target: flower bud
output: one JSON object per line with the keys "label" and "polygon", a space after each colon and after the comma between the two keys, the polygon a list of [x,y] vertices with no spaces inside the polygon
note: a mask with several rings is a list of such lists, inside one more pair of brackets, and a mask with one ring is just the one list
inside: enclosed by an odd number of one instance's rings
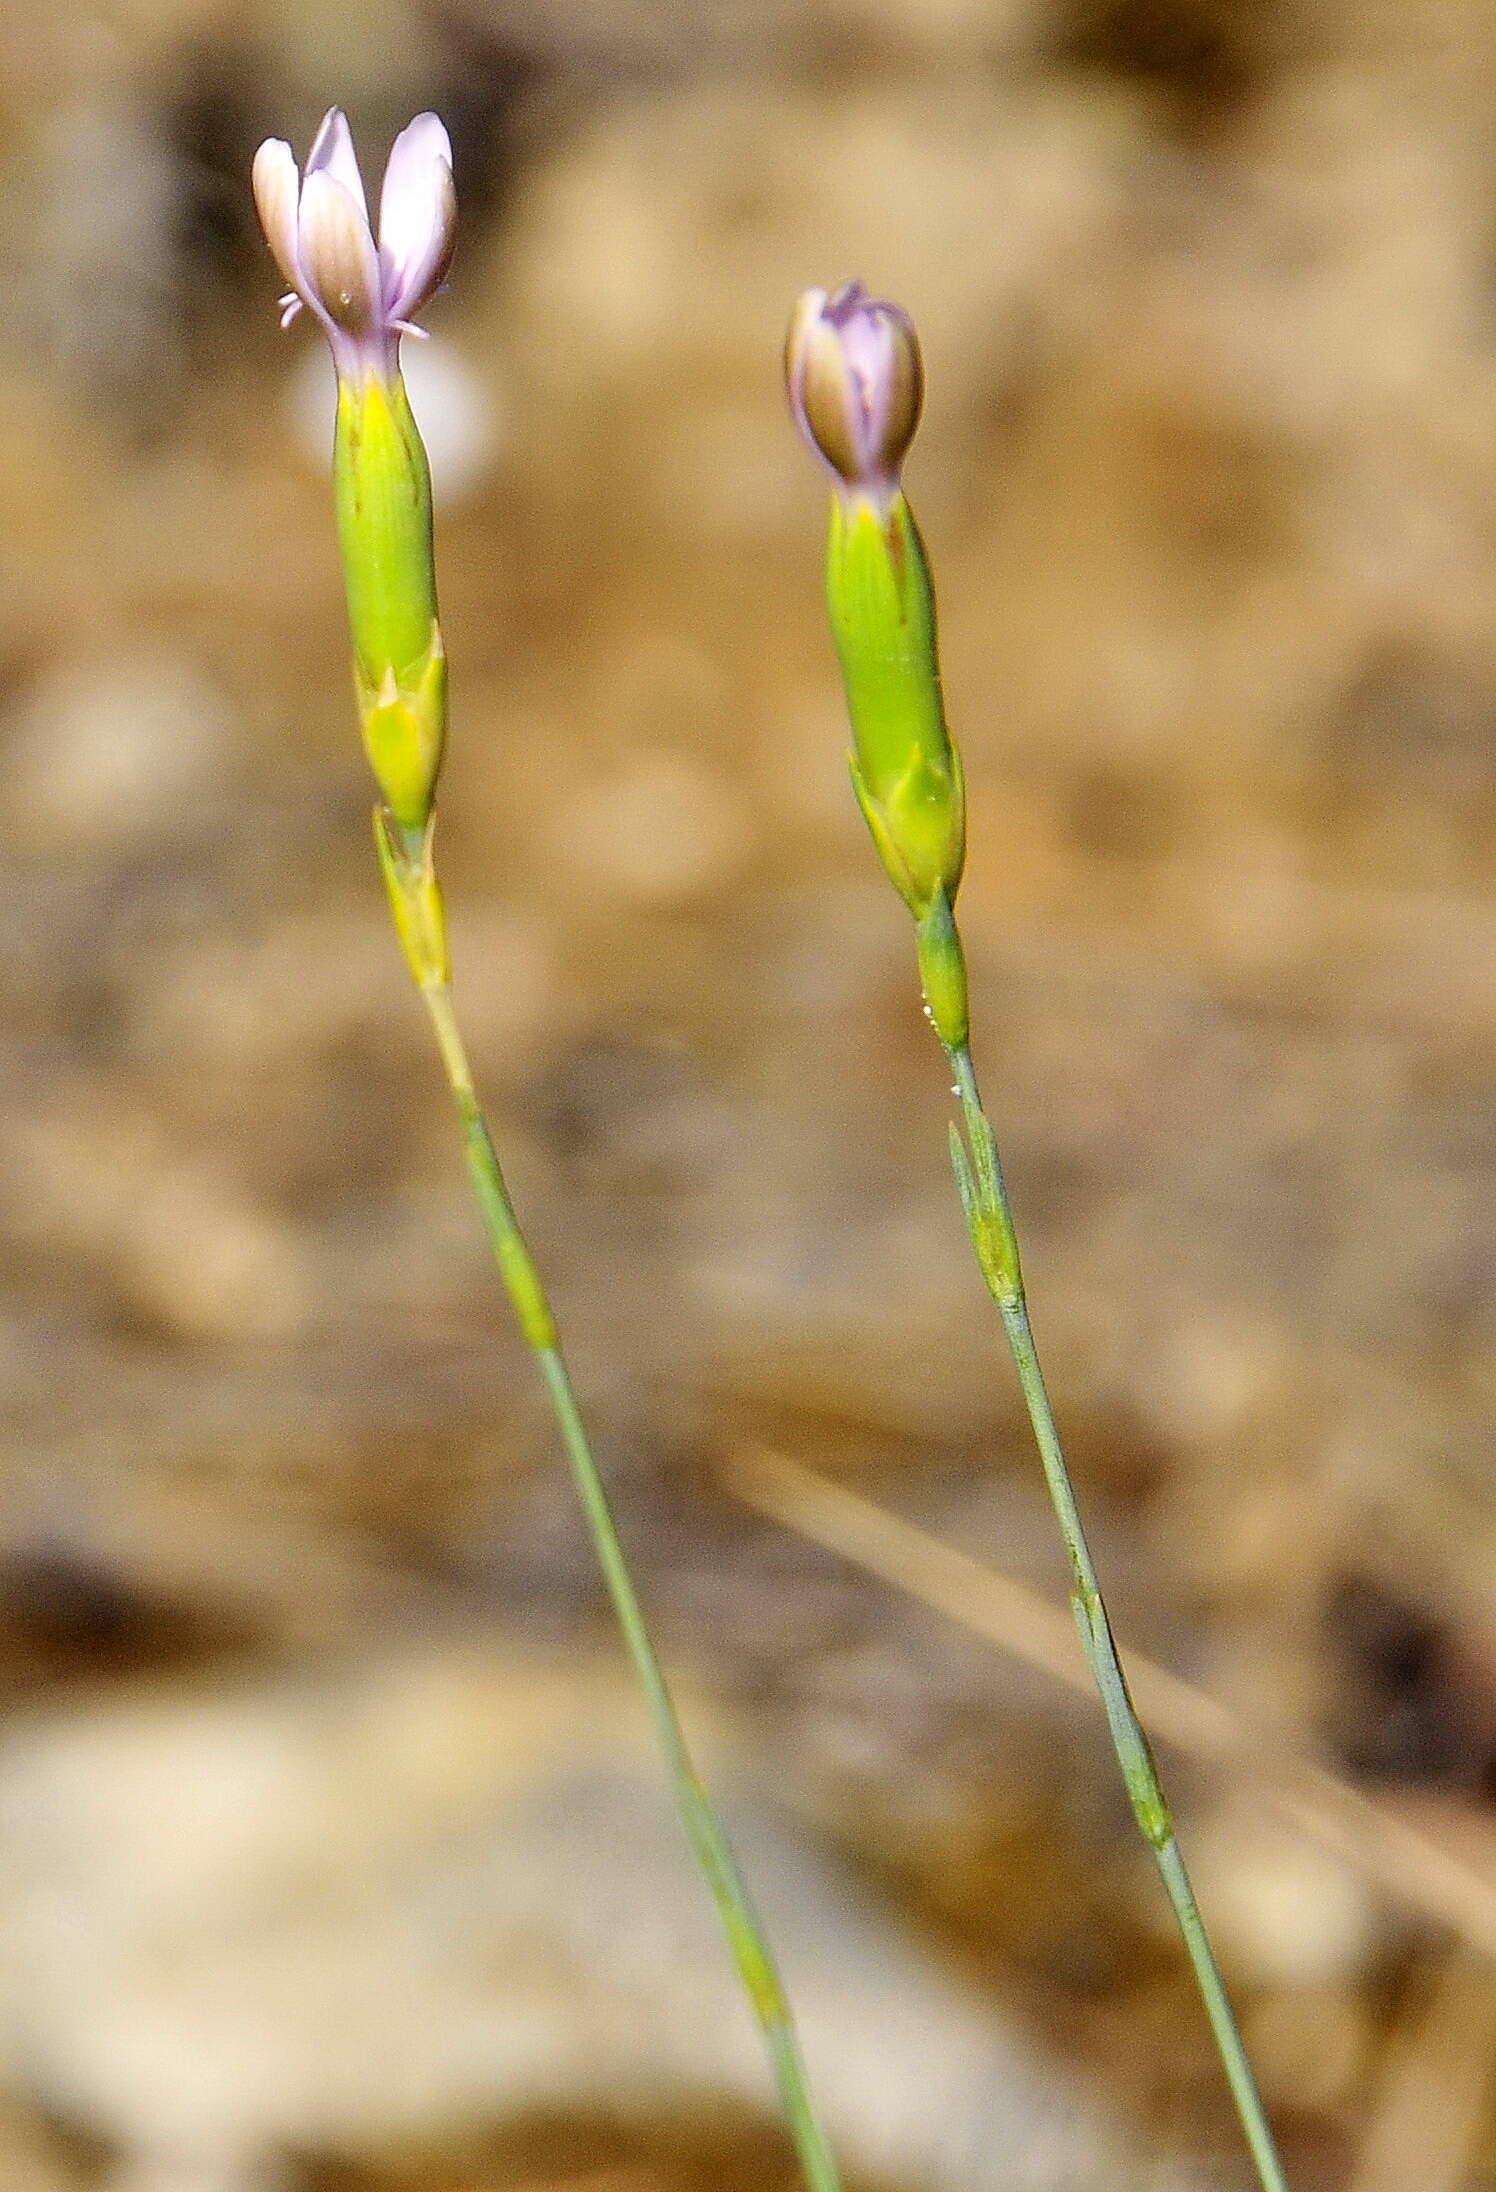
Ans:
{"label": "flower bud", "polygon": [[946,1046],[957,1048],[966,1038],[966,975],[953,909],[965,859],[965,815],[961,762],[946,727],[937,654],[933,589],[920,535],[900,485],[899,470],[918,421],[923,389],[922,359],[912,323],[902,308],[872,298],[855,282],[835,292],[807,291],[795,309],[786,346],[786,374],[792,410],[805,438],[834,475],[826,553],[826,591],[853,735],[853,788],[886,872],[915,918],[923,986],[932,1019]]}
{"label": "flower bud", "polygon": [[816,288],[804,293],[794,311],[786,344],[785,369],[791,408],[804,437],[833,472],[840,487],[857,491],[885,505],[898,490],[900,468],[918,422],[923,394],[923,365],[910,316],[896,305],[869,297],[861,284],[853,281],[830,295]]}

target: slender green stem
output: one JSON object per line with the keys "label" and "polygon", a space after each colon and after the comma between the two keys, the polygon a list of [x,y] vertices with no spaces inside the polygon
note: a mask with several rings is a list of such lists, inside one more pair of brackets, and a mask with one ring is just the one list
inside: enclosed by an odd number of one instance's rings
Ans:
{"label": "slender green stem", "polygon": [[1286,2181],[1254,2076],[1213,1949],[1198,1907],[1147,1739],[1133,1707],[1073,1489],[1031,1330],[1012,1216],[993,1133],[983,1107],[968,1043],[947,1050],[966,1127],[969,1153],[953,1140],[957,1179],[981,1266],[1005,1330],[1071,1567],[1072,1603],[1082,1642],[1100,1694],[1114,1749],[1140,1830],[1153,1851],[1191,1963],[1219,2055],[1264,2192],[1287,2192]]}
{"label": "slender green stem", "polygon": [[476,1092],[447,982],[426,979],[420,983],[461,1125],[465,1154],[494,1258],[546,1388],[590,1530],[606,1586],[666,1760],[682,1825],[714,1905],[746,1997],[764,2039],[791,2136],[810,2192],[840,2192],[837,2169],[813,2103],[791,2012],[772,1954],[721,1822],[693,1761],[627,1565],[604,1484],[592,1451],[544,1289],[516,1218]]}

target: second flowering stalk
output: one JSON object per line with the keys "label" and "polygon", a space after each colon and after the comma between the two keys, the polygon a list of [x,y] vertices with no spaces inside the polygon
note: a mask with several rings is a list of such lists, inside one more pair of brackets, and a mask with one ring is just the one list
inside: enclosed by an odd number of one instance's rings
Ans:
{"label": "second flowering stalk", "polygon": [[1138,1826],[1154,1855],[1182,1936],[1263,2192],[1287,2192],[1281,2163],[1213,1950],[1200,1915],[1150,1749],[1135,1714],[1033,1340],[1014,1222],[991,1125],[982,1101],[970,1048],[968,988],[954,905],[966,856],[961,764],[946,722],[936,645],[934,596],[925,552],[901,483],[901,466],[918,422],[924,383],[919,345],[907,313],[851,284],[835,292],[808,291],[794,310],[786,351],[788,394],[798,426],[832,478],[826,561],[827,600],[853,735],[852,782],[883,866],[914,918],[919,966],[927,1010],[944,1049],[966,1135],[950,1125],[950,1150],[960,1198],[979,1266],[1008,1341],[1067,1553],[1075,1617]]}
{"label": "second flowering stalk", "polygon": [[334,461],[338,533],[347,594],[355,692],[364,744],[381,796],[375,814],[376,846],[400,943],[429,1016],[460,1125],[469,1173],[498,1271],[543,1381],[593,1538],[599,1565],[653,1721],[689,1844],[716,1908],[741,1985],[762,2034],[809,2192],[840,2192],[836,2167],[814,2109],[785,1992],[719,1817],[696,1771],[637,1596],[561,1348],[549,1300],[518,1223],[476,1089],[453,1003],[445,908],[433,853],[434,802],[446,735],[446,660],[437,615],[430,476],[399,368],[399,343],[444,277],[452,254],[456,207],[448,135],[435,115],[418,116],[397,140],[385,173],[376,243],[347,123],[336,108],[326,116],[301,174],[288,145],[274,139],[261,147],[252,176],[262,226],[287,282],[284,320],[308,308],[329,339],[338,379]]}

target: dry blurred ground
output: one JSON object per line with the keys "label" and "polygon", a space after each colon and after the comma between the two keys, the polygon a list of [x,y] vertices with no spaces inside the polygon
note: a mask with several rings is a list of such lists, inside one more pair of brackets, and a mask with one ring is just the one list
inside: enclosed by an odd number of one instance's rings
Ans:
{"label": "dry blurred ground", "polygon": [[[1496,760],[1496,15],[1479,0],[433,0],[431,5],[129,0],[97,13],[11,0],[0,20],[4,284],[0,707],[7,795],[0,1090],[4,1452],[0,1520],[0,1893],[29,1957],[0,2019],[0,2178],[50,2192],[149,2171],[153,2097],[253,2084],[254,2044],[109,2051],[173,1982],[120,1921],[102,1978],[88,1928],[233,1825],[244,1855],[172,1907],[173,1952],[254,1973],[266,1847],[338,1874],[234,1745],[437,1633],[501,1670],[435,1758],[406,1729],[398,1773],[343,1757],[328,1789],[380,1788],[404,1852],[535,1704],[509,1653],[540,1651],[587,1688],[609,1632],[545,1419],[489,1285],[451,1134],[376,894],[304,328],[280,339],[243,177],[261,134],[307,137],[334,97],[372,148],[425,103],[453,124],[465,231],[421,393],[446,480],[440,543],[457,716],[442,826],[462,990],[482,1071],[666,1643],[738,1774],[790,1801],[816,1842],[830,1927],[847,1866],[922,1957],[1159,2151],[1243,2181],[1199,2022],[1089,1712],[1061,1689],[741,1504],[721,1470],[764,1447],[793,1456],[1053,1595],[1061,1582],[1029,1450],[951,1203],[939,1067],[916,1008],[905,922],[860,839],[816,583],[818,488],[782,417],[776,346],[794,292],[855,273],[909,303],[926,335],[932,397],[911,482],[941,578],[948,688],[973,796],[967,915],[986,1077],[1006,1142],[1040,1328],[1124,1631],[1166,1665],[1347,1778],[1495,1893],[1492,1512]],[[1491,1946],[1432,1918],[1419,1889],[1269,1821],[1241,1775],[1181,1766],[1180,1803],[1299,2188],[1493,2183]],[[656,2094],[551,2092],[540,2129],[440,2092],[395,2139],[352,2081],[318,2133],[319,2024],[308,2010],[305,2105],[261,2095],[255,2166],[340,2192],[637,2192],[790,2183],[782,2146],[750,2107],[683,2110]],[[342,2003],[395,1984],[358,1927]],[[582,1951],[553,2014],[602,2016]],[[662,1976],[649,2017],[716,2019]],[[46,1803],[25,1799],[28,1742],[55,1763]],[[315,1995],[343,1937],[319,1903]]]}

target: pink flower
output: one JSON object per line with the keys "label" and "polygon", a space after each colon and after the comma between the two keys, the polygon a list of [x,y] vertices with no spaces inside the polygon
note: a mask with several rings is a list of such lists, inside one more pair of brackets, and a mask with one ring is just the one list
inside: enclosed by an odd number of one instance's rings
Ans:
{"label": "pink flower", "polygon": [[267,241],[291,289],[282,301],[284,326],[304,304],[318,317],[328,336],[340,377],[392,376],[397,368],[399,337],[424,332],[411,323],[445,278],[454,247],[456,210],[450,141],[442,123],[432,112],[418,115],[397,138],[386,167],[380,199],[379,235],[376,247],[348,122],[336,107],[324,117],[301,175],[288,143],[273,139],[261,144],[252,168],[255,202]]}
{"label": "pink flower", "polygon": [[835,475],[839,489],[851,488],[886,505],[899,488],[899,469],[917,425],[923,396],[923,365],[912,322],[902,307],[870,297],[861,283],[852,281],[831,294],[816,288],[803,293],[795,309],[785,349],[786,378],[792,411],[805,439]]}

